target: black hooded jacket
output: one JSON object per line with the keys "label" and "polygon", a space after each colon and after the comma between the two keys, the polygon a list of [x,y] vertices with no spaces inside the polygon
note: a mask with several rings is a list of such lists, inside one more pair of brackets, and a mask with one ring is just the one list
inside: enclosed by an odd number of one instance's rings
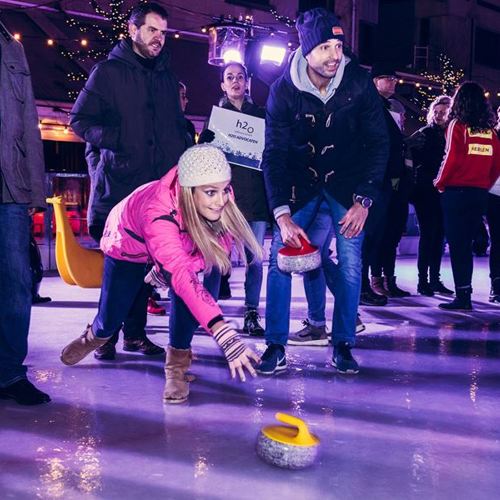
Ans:
{"label": "black hooded jacket", "polygon": [[90,162],[89,172],[91,179],[91,190],[88,215],[89,225],[104,223],[111,209],[140,185],[160,178],[175,165],[186,146],[186,130],[185,119],[180,106],[178,81],[169,68],[167,51],[163,51],[155,60],[154,67],[149,68],[142,64],[133,50],[130,40],[122,40],[113,49],[106,60],[97,64],[92,71],[72,110],[71,125],[75,132],[99,153],[98,161]]}

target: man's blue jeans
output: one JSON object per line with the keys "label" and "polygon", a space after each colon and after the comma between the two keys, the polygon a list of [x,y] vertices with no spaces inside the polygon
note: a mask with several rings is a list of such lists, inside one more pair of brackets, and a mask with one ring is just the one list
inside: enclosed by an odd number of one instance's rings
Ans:
{"label": "man's blue jeans", "polygon": [[[105,256],[103,279],[99,304],[99,309],[92,326],[94,334],[100,338],[108,338],[120,329],[139,291],[143,285],[146,272],[146,264],[124,261]],[[173,347],[181,349],[189,348],[193,334],[198,324],[183,301],[172,290],[171,299],[170,324],[170,343]],[[220,273],[214,270],[210,275],[205,277],[204,285],[213,296],[217,298],[220,281]]]}
{"label": "man's blue jeans", "polygon": [[[246,251],[246,256],[248,263],[246,269],[245,282],[244,286],[245,290],[245,306],[248,308],[252,308],[257,309],[259,305],[263,276],[263,266],[261,260],[252,261],[253,257],[250,252]],[[251,221],[249,224],[258,243],[263,247],[265,234],[267,226],[267,221]]]}
{"label": "man's blue jeans", "polygon": [[[314,326],[324,326],[326,323],[326,289],[327,287],[323,267],[303,275],[303,284],[308,307],[308,313],[307,320]],[[312,241],[320,248],[323,262],[330,259],[330,246],[334,232],[332,222],[329,205],[324,199],[320,206],[317,214],[307,233]]]}
{"label": "man's blue jeans", "polygon": [[0,204],[0,352],[0,387],[4,387],[26,378],[27,368],[23,364],[27,354],[28,338],[32,300],[31,289],[32,281],[29,258],[29,245],[30,223],[27,206],[23,204]]}
{"label": "man's blue jeans", "polygon": [[[348,342],[351,347],[355,345],[355,336],[356,318],[361,286],[361,250],[363,238],[363,234],[355,238],[348,239],[341,235],[339,222],[348,210],[326,193],[322,197],[318,197],[312,200],[292,216],[293,221],[303,228],[310,237],[309,230],[317,217],[323,199],[328,205],[336,238],[338,263],[333,262],[330,258],[323,260],[323,266],[324,274],[328,288],[334,293],[335,301],[333,317],[332,340],[334,345],[344,341]],[[276,224],[273,230],[273,237],[267,283],[266,322],[266,342],[286,345],[288,338],[289,328],[291,293],[291,275],[280,271],[277,265],[277,252],[283,245],[279,229]],[[313,239],[312,244],[318,244]]]}

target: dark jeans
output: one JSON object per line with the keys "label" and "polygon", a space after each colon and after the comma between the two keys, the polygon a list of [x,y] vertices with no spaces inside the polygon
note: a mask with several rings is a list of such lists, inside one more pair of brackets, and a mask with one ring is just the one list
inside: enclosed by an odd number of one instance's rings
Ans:
{"label": "dark jeans", "polygon": [[0,354],[0,388],[26,378],[27,368],[23,363],[27,354],[32,295],[31,290],[32,281],[29,255],[30,221],[27,205],[13,204],[0,204]]}
{"label": "dark jeans", "polygon": [[[98,312],[93,322],[93,332],[97,337],[104,338],[112,336],[121,326],[125,320],[127,314],[142,286],[146,269],[146,264],[135,263],[119,260],[105,255],[103,279]],[[174,347],[180,349],[186,349],[190,347],[193,334],[198,324],[183,301],[172,291],[170,318],[170,344]],[[210,275],[205,277],[204,284],[213,297],[217,298],[220,276],[219,272],[213,271]]]}
{"label": "dark jeans", "polygon": [[[170,345],[177,349],[188,349],[191,345],[193,335],[199,324],[190,311],[182,299],[172,291],[169,328],[170,334]],[[206,275],[203,282],[204,286],[216,301],[218,298],[221,276],[221,274],[214,268],[210,275]]]}
{"label": "dark jeans", "polygon": [[488,194],[487,219],[489,229],[491,246],[490,247],[490,255],[489,259],[490,271],[490,278],[492,282],[495,278],[500,278],[500,196],[491,194]]}
{"label": "dark jeans", "polygon": [[433,283],[440,281],[440,270],[444,244],[444,229],[443,216],[441,204],[441,196],[438,191],[431,187],[427,189],[419,189],[415,191],[413,202],[418,222],[420,237],[419,236],[418,259],[417,265],[418,269],[419,281],[423,282],[429,280]]}
{"label": "dark jeans", "polygon": [[365,235],[363,242],[362,253],[362,290],[365,291],[370,287],[369,272],[370,267],[377,263],[377,260],[383,240],[386,218],[392,194],[392,188],[390,186],[385,186],[375,204],[370,208],[369,219],[366,224]]}
{"label": "dark jeans", "polygon": [[400,185],[398,190],[392,190],[387,211],[383,233],[382,240],[379,246],[378,251],[371,264],[372,276],[379,277],[383,275],[388,276],[394,276],[397,251],[397,248],[406,229],[409,208],[408,203],[408,191],[405,186]]}
{"label": "dark jeans", "polygon": [[[123,323],[123,327],[121,324],[113,334],[109,342],[117,344],[119,332],[122,328],[125,339],[130,340],[140,339],[145,337],[145,329],[147,321],[147,303],[152,291],[152,287],[142,281],[141,287],[137,290],[135,298],[132,304],[127,308],[128,314]],[[96,242],[99,243],[104,230],[104,225],[98,224],[94,224],[89,227],[89,233]],[[144,270],[143,277],[146,275]]]}
{"label": "dark jeans", "polygon": [[468,187],[446,188],[441,197],[444,219],[445,234],[449,245],[451,265],[456,289],[471,287],[473,266],[472,243],[487,207],[488,192],[484,189]]}

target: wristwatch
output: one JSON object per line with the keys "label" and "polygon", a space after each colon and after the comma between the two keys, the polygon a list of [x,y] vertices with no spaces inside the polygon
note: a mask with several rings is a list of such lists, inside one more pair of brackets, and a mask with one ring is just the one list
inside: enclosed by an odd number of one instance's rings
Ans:
{"label": "wristwatch", "polygon": [[353,201],[358,203],[364,208],[368,209],[373,205],[373,201],[371,198],[363,196],[364,195],[356,195],[356,193],[353,197]]}

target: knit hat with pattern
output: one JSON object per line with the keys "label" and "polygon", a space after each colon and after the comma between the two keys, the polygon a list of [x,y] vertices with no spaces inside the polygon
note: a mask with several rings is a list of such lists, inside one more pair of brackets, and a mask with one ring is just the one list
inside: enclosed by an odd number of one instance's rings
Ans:
{"label": "knit hat with pattern", "polygon": [[178,174],[179,184],[183,187],[193,187],[222,182],[226,182],[231,180],[231,169],[223,152],[218,148],[209,144],[200,144],[187,149],[180,158],[178,164]]}

